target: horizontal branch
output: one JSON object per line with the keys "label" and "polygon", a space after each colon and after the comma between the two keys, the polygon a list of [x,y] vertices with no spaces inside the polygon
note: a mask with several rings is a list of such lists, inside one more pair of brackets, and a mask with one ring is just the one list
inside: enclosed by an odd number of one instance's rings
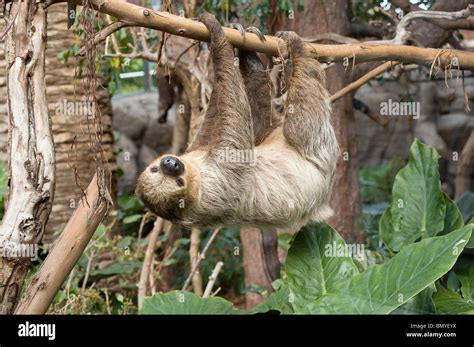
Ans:
{"label": "horizontal branch", "polygon": [[[455,50],[424,48],[402,45],[373,45],[361,43],[357,44],[330,45],[310,43],[305,43],[305,47],[319,60],[340,62],[349,59],[355,59],[356,63],[372,61],[400,61],[404,63],[431,64],[435,61],[442,68],[453,67],[463,69],[474,70],[474,53]],[[90,4],[97,10],[115,17],[129,26],[141,26],[200,41],[210,41],[210,35],[204,24],[193,20],[163,12],[156,11],[123,1],[99,0],[89,0]],[[236,29],[224,28],[225,34],[230,43],[236,47],[271,55],[278,56],[282,41],[278,38],[267,35],[264,43],[254,33],[247,33],[244,38]],[[49,4],[63,2],[63,0],[50,0]],[[79,4],[81,0],[74,0]],[[454,65],[452,59],[456,58]]]}

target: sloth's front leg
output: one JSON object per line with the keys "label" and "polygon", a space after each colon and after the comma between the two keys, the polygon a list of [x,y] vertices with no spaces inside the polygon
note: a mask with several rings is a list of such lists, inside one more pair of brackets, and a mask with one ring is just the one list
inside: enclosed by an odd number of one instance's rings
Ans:
{"label": "sloth's front leg", "polygon": [[226,39],[222,28],[216,18],[208,13],[204,13],[198,18],[209,30],[211,38],[210,47],[214,71],[214,83],[209,106],[204,120],[196,139],[191,148],[196,149],[203,147],[209,151],[211,156],[215,156],[217,151],[249,149],[253,148],[253,137],[251,113],[241,74],[238,68],[234,63],[234,54],[232,45]]}
{"label": "sloth's front leg", "polygon": [[338,146],[330,118],[331,111],[329,97],[325,84],[324,72],[320,63],[307,52],[299,36],[293,32],[280,32],[276,34],[285,42],[292,68],[287,90],[287,96],[284,108],[284,119],[283,132],[287,142],[291,145],[306,159],[314,164],[325,174],[333,175],[339,152]]}

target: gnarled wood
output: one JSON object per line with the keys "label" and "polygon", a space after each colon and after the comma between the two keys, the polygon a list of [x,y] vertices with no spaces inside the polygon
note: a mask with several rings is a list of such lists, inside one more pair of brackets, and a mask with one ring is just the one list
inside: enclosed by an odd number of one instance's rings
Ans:
{"label": "gnarled wood", "polygon": [[[46,34],[46,13],[41,2],[24,1],[11,4],[9,13],[10,21],[19,12],[11,28],[7,34],[6,48],[7,74],[7,88],[9,123],[9,176],[10,180],[7,205],[0,229],[0,247],[2,257],[0,261],[0,313],[12,313],[32,258],[36,257],[37,245],[41,238],[51,210],[55,184],[55,158],[48,107],[44,74]],[[21,253],[10,257],[6,249],[15,249]],[[29,248],[30,254],[23,251]]]}

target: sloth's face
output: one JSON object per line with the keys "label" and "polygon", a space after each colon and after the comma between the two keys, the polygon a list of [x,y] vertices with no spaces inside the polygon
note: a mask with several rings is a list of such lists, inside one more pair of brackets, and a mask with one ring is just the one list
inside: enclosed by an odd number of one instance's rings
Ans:
{"label": "sloth's face", "polygon": [[191,162],[181,157],[170,155],[165,155],[153,161],[144,171],[138,179],[135,192],[138,197],[143,201],[148,208],[159,216],[165,219],[178,222],[181,218],[184,212],[193,202],[193,196],[192,192],[196,189],[195,184],[196,170]]}

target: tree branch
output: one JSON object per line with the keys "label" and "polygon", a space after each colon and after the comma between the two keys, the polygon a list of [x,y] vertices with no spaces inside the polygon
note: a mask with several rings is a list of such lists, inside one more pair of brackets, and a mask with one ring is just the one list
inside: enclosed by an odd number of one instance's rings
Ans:
{"label": "tree branch", "polygon": [[201,296],[204,298],[208,298],[211,293],[212,289],[214,285],[218,275],[221,269],[224,264],[222,261],[219,261],[215,266],[214,270],[213,270],[206,287],[203,295]]}
{"label": "tree branch", "polygon": [[163,218],[158,217],[151,232],[142,267],[138,287],[138,308],[141,309],[143,302],[144,298],[147,294],[150,282],[149,280],[149,276],[151,272],[153,255],[155,251],[156,244],[158,237],[161,232],[163,228]]}
{"label": "tree branch", "polygon": [[85,197],[72,216],[43,263],[40,269],[33,278],[31,284],[19,304],[15,312],[17,314],[44,314],[47,310],[51,302],[80,257],[106,213],[108,212],[109,203],[108,199],[103,196],[103,191],[104,177],[107,173],[96,174],[87,188]]}
{"label": "tree branch", "polygon": [[188,276],[181,290],[187,290],[188,287],[191,280],[198,269],[200,264],[203,259],[205,259],[205,255],[210,246],[216,237],[219,231],[219,228],[216,228],[209,239],[204,248],[202,252],[200,253],[198,258],[194,264],[192,270]]}
{"label": "tree branch", "polygon": [[100,31],[96,33],[92,43],[90,42],[86,42],[86,44],[78,51],[76,55],[79,56],[84,56],[88,47],[94,46],[106,40],[107,37],[117,31],[125,27],[129,27],[129,24],[119,21],[110,24]]}
{"label": "tree branch", "polygon": [[357,80],[349,84],[334,94],[330,97],[330,101],[333,102],[342,97],[353,91],[377,76],[382,73],[394,66],[401,63],[398,61],[389,61],[382,64],[369,72]]}
{"label": "tree branch", "polygon": [[[456,50],[445,50],[441,54],[439,49],[423,48],[401,45],[370,45],[366,43],[335,45],[314,44],[306,43],[305,47],[314,57],[324,61],[341,61],[354,58],[356,62],[397,60],[406,63],[431,64],[435,59],[439,59],[438,63],[443,67],[451,66],[452,60],[455,56],[458,63],[458,68],[474,70],[474,53],[470,53]],[[131,26],[141,26],[201,41],[210,41],[209,33],[204,24],[165,12],[159,12],[132,4],[127,2],[106,0],[90,0],[91,5],[97,10],[115,17]],[[282,40],[271,36],[266,36],[266,41],[262,42],[254,33],[247,33],[244,38],[236,29],[223,28],[226,37],[233,46],[267,54],[275,56],[279,56]],[[50,3],[63,2],[59,0],[51,0]],[[79,0],[74,0],[79,3]]]}

